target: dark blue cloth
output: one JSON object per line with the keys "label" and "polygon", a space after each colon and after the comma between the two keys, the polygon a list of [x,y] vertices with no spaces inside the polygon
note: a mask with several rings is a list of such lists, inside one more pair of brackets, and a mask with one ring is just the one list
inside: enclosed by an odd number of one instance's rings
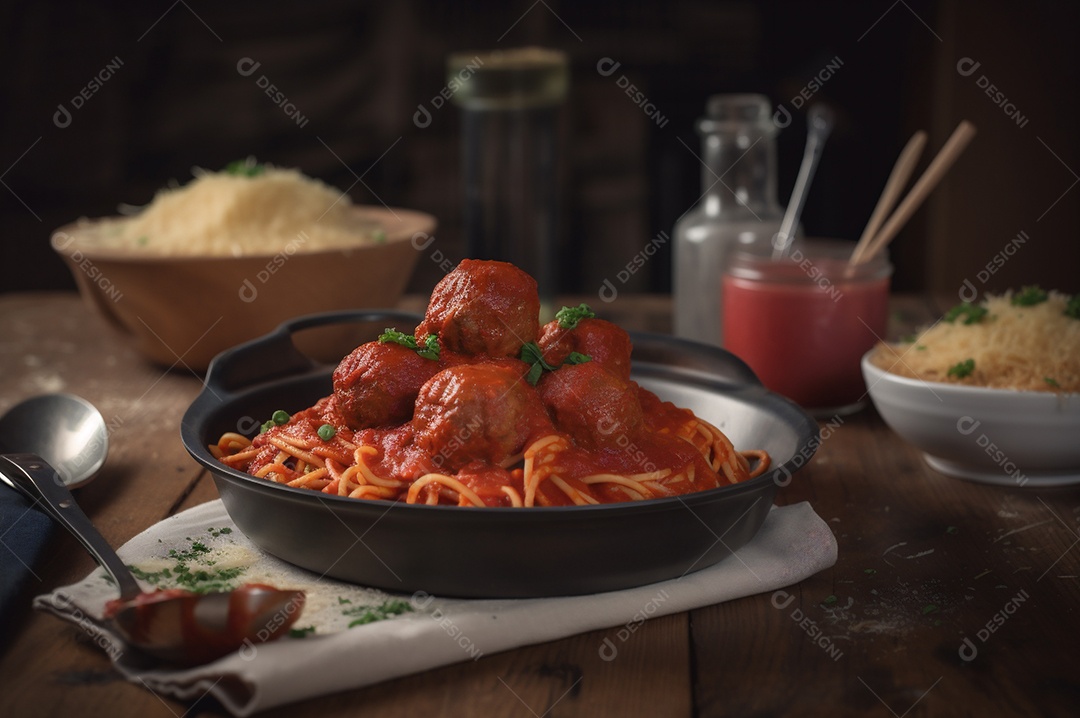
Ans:
{"label": "dark blue cloth", "polygon": [[20,615],[27,607],[13,605],[29,581],[38,582],[34,568],[39,557],[45,548],[55,523],[46,513],[32,506],[32,502],[19,492],[0,483],[0,616],[4,616],[5,624],[10,617]]}

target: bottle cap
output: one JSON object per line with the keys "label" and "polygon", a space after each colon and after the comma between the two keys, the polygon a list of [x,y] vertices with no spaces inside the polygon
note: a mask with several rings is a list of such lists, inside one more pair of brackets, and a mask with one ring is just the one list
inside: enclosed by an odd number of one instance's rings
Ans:
{"label": "bottle cap", "polygon": [[510,110],[557,105],[565,99],[569,84],[568,60],[565,52],[537,47],[527,47],[503,50],[453,53],[447,60],[448,86],[455,104],[471,110]]}

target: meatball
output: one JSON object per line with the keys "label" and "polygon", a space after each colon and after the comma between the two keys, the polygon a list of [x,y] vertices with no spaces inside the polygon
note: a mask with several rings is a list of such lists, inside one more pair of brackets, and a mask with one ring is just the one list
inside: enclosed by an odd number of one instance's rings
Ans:
{"label": "meatball", "polygon": [[627,438],[640,432],[644,425],[643,413],[633,384],[595,362],[564,366],[544,377],[538,387],[544,404],[558,429],[568,434],[581,446],[591,449],[610,448],[626,442]]}
{"label": "meatball", "polygon": [[538,342],[546,361],[555,367],[561,365],[572,351],[590,356],[593,363],[600,365],[625,380],[629,380],[630,376],[632,343],[627,332],[613,323],[601,319],[587,318],[579,321],[575,329],[565,329],[559,326],[558,321],[552,321],[542,328]]}
{"label": "meatball", "polygon": [[523,344],[535,341],[539,330],[539,301],[535,279],[508,262],[468,260],[463,261],[436,285],[432,292],[425,318],[415,331],[418,342],[429,333],[437,334],[443,347],[451,351],[469,355],[483,354],[494,357],[518,357]]}
{"label": "meatball", "polygon": [[504,364],[492,363],[480,363],[455,366],[441,371],[424,385],[416,401],[413,422],[416,446],[429,455],[435,466],[444,471],[455,471],[474,461],[498,464],[522,451],[529,440],[539,433],[552,431],[547,414],[536,391],[522,379],[520,371]]}
{"label": "meatball", "polygon": [[424,384],[441,369],[439,363],[419,356],[416,352],[402,345],[390,343],[369,342],[358,347],[341,361],[333,373],[333,384],[338,413],[343,421],[353,430],[402,424],[411,418],[416,398]]}

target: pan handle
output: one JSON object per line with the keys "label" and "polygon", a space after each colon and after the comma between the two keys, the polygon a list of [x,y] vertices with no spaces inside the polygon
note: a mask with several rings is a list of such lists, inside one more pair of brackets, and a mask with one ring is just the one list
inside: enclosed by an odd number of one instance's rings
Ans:
{"label": "pan handle", "polygon": [[422,316],[412,313],[393,310],[346,310],[301,316],[282,323],[270,333],[222,352],[213,359],[207,370],[204,389],[221,400],[246,387],[284,376],[296,375],[317,368],[318,364],[297,350],[291,336],[298,331],[330,325],[369,322],[385,322],[391,325],[398,323],[414,325],[422,321]]}
{"label": "pan handle", "polygon": [[662,365],[667,369],[691,374],[698,373],[712,380],[719,378],[737,385],[762,386],[760,380],[743,360],[726,350],[714,346],[665,335],[642,332],[630,332],[634,348],[633,357],[635,366],[641,366],[647,363]]}

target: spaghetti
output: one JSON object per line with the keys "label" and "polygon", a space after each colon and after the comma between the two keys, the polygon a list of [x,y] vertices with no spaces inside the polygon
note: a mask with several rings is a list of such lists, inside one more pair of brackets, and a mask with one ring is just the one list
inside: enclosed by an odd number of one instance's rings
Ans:
{"label": "spaghetti", "polygon": [[279,411],[254,439],[229,431],[210,450],[226,465],[270,481],[345,497],[434,505],[525,507],[587,505],[670,497],[737,483],[767,471],[770,457],[763,451],[739,452],[719,429],[688,411],[667,403],[629,379],[629,338],[620,328],[593,317],[586,307],[560,313],[560,318],[540,329],[533,279],[510,264],[466,260],[435,288],[425,321],[417,328],[415,339],[388,330],[382,341],[360,345],[334,371],[334,393],[290,417]]}

